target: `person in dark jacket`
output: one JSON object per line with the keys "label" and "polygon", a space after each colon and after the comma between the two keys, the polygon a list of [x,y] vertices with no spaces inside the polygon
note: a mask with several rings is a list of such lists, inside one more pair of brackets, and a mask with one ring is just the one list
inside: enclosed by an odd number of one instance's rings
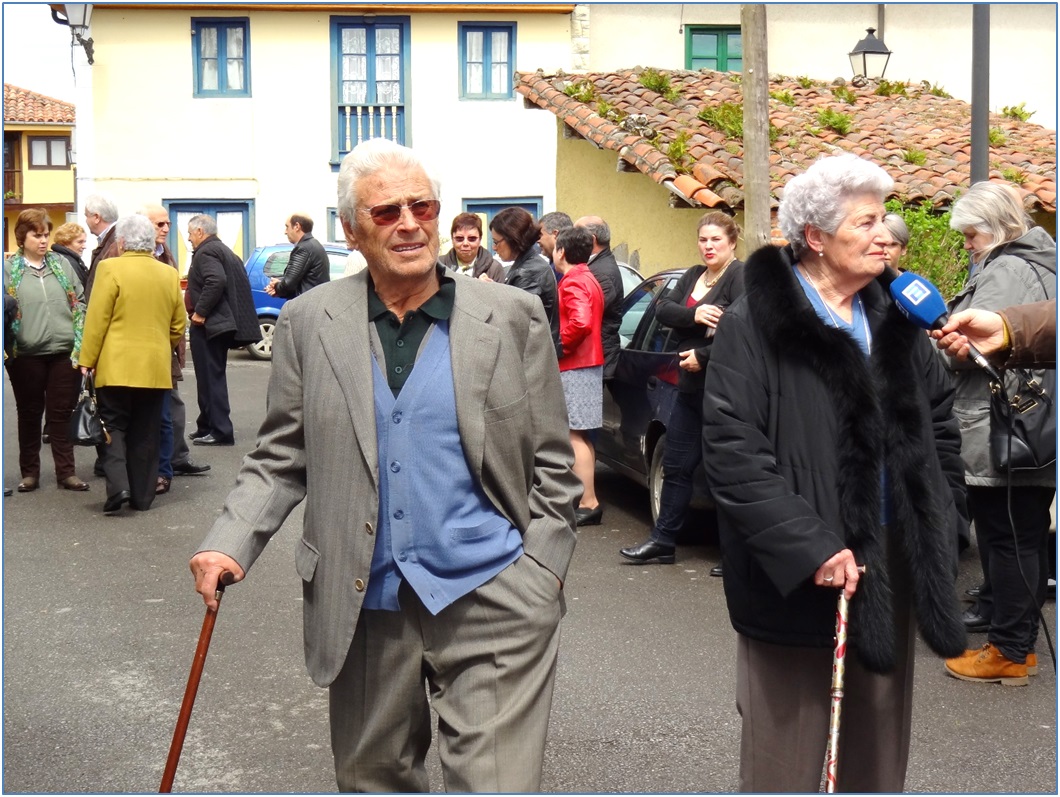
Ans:
{"label": "person in dark jacket", "polygon": [[87,241],[87,232],[83,227],[75,222],[67,222],[53,231],[51,250],[65,258],[70,264],[83,287],[87,279],[88,270],[82,259]]}
{"label": "person in dark jacket", "polygon": [[718,510],[726,598],[731,622],[737,633],[737,707],[742,719],[740,790],[760,792],[818,791],[828,732],[837,589],[850,599],[842,744],[838,755],[838,792],[902,792],[910,743],[914,649],[914,611],[925,643],[940,656],[952,656],[964,650],[966,638],[955,593],[957,527],[967,524],[959,430],[952,411],[953,389],[928,337],[906,320],[890,298],[888,287],[897,274],[884,266],[884,245],[890,240],[883,202],[894,182],[881,168],[852,154],[823,158],[786,184],[779,210],[780,229],[791,245],[758,249],[744,266],[745,293],[724,314],[707,367],[703,433],[705,469]]}
{"label": "person in dark jacket", "polygon": [[482,244],[483,232],[481,219],[478,214],[464,212],[457,215],[453,220],[450,233],[453,247],[438,260],[445,268],[476,278],[484,277],[490,281],[504,282],[504,268]]}
{"label": "person in dark jacket", "polygon": [[[991,378],[972,362],[947,359],[955,387],[955,412],[961,424],[962,448],[969,502],[984,578],[975,604],[964,613],[964,622],[970,631],[987,631],[987,643],[980,648],[946,662],[946,671],[959,679],[1024,686],[1037,661],[1034,649],[1039,625],[1037,610],[1045,600],[1049,567],[1045,545],[1056,482],[1055,467],[1019,473],[1000,473],[993,464],[989,442]],[[951,314],[967,309],[997,310],[1012,304],[1055,298],[1057,251],[1051,236],[1028,220],[1018,193],[1011,184],[981,182],[974,185],[954,203],[949,226],[963,233],[971,261],[968,280],[948,305]],[[1015,393],[1016,377],[1005,379],[1009,396]],[[1040,383],[1045,379],[1044,371],[1034,374]]]}
{"label": "person in dark jacket", "polygon": [[[659,515],[647,541],[638,545],[620,549],[620,554],[627,559],[640,563],[655,562],[669,565],[675,562],[676,538],[682,527],[693,496],[694,473],[702,460],[702,415],[705,369],[708,363],[716,329],[725,309],[742,293],[742,265],[735,253],[740,230],[731,217],[721,211],[712,211],[701,217],[698,228],[698,246],[704,265],[689,268],[673,288],[658,300],[656,314],[659,322],[674,329],[681,338],[678,348],[679,363],[678,392],[666,431]],[[722,575],[716,567],[711,575]]]}
{"label": "person in dark jacket", "polygon": [[605,359],[604,374],[605,380],[613,376],[616,367],[621,346],[619,333],[622,317],[622,308],[624,293],[621,275],[616,259],[610,248],[611,232],[606,222],[598,216],[588,216],[577,219],[575,225],[586,229],[594,236],[593,254],[588,264],[591,272],[600,284],[604,294],[605,303],[602,333]]}
{"label": "person in dark jacket", "polygon": [[226,371],[228,350],[255,343],[262,338],[243,261],[217,237],[216,221],[208,215],[198,214],[188,220],[188,237],[194,251],[189,269],[185,303],[191,322],[190,338],[200,411],[191,440],[196,445],[234,445],[234,437],[227,386]]}
{"label": "person in dark jacket", "polygon": [[96,237],[97,243],[91,254],[87,277],[83,283],[85,302],[89,302],[95,276],[95,269],[99,262],[119,256],[116,233],[114,227],[118,218],[118,210],[114,202],[109,197],[99,194],[93,194],[86,198],[84,214],[89,231]]}
{"label": "person in dark jacket", "polygon": [[295,244],[282,277],[274,277],[264,289],[267,294],[284,298],[291,298],[301,295],[312,288],[330,281],[330,265],[326,250],[320,242],[312,236],[313,220],[306,214],[292,214],[285,223],[285,234],[289,242]]}
{"label": "person in dark jacket", "polygon": [[550,325],[557,357],[562,357],[562,346],[560,338],[557,285],[554,273],[538,246],[539,229],[530,213],[520,208],[509,207],[502,210],[494,217],[489,226],[495,251],[501,260],[511,262],[504,282],[538,296],[541,300]]}
{"label": "person in dark jacket", "polygon": [[970,345],[1003,368],[1029,367],[1056,369],[1056,339],[1057,303],[1054,299],[1007,307],[997,312],[977,309],[964,310],[950,316],[943,328],[930,332],[937,340],[938,348],[953,357],[968,360]]}

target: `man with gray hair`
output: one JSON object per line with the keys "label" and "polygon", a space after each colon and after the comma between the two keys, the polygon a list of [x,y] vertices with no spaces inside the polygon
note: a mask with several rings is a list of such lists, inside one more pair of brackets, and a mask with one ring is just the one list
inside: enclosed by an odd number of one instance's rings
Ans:
{"label": "man with gray hair", "polygon": [[109,515],[119,511],[126,502],[139,511],[149,510],[155,495],[163,398],[171,387],[170,360],[172,350],[184,332],[186,322],[180,298],[179,280],[175,270],[153,258],[156,230],[147,218],[138,214],[121,218],[114,227],[120,256],[99,262],[95,298],[88,307],[78,362],[83,373],[94,371],[101,417],[110,435],[103,459],[108,494],[102,510]]}
{"label": "man with gray hair", "polygon": [[231,420],[226,371],[228,350],[255,343],[262,338],[249,283],[242,260],[218,238],[216,221],[207,214],[196,214],[188,222],[188,238],[194,250],[188,274],[185,304],[191,322],[190,337],[199,409],[195,432],[190,436],[194,445],[234,445],[234,432]]}
{"label": "man with gray hair", "polygon": [[454,276],[438,263],[440,186],[412,150],[379,138],[358,145],[342,162],[337,207],[347,239],[367,260],[367,270],[318,287],[284,305],[276,325],[267,407],[256,450],[246,457],[235,488],[190,566],[207,605],[214,605],[217,580],[226,570],[238,582],[298,503],[307,501],[295,566],[303,581],[305,653],[309,674],[318,685],[330,688],[330,724],[339,791],[428,792],[425,758],[432,739],[431,707],[438,713],[444,789],[457,792],[539,792],[564,602],[561,586],[575,545],[574,503],[581,492],[567,430],[567,416],[550,326],[538,297],[499,284]]}
{"label": "man with gray hair", "polygon": [[604,380],[613,376],[617,364],[620,348],[619,330],[622,318],[621,312],[624,295],[621,274],[615,257],[610,248],[611,232],[606,222],[598,216],[585,216],[575,221],[575,226],[587,229],[593,236],[593,253],[588,262],[589,269],[602,288],[604,297],[604,312],[602,326],[602,340],[605,360],[604,369]]}
{"label": "man with gray hair", "polygon": [[85,220],[90,232],[97,238],[97,244],[92,253],[87,276],[84,286],[84,296],[87,304],[94,283],[96,266],[103,260],[119,256],[116,236],[114,227],[118,219],[118,211],[116,205],[110,198],[100,194],[92,194],[85,201]]}

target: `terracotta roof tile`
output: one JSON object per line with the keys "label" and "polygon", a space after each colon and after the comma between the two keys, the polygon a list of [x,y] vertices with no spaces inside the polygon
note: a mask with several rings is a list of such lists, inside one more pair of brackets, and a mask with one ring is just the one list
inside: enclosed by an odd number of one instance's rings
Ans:
{"label": "terracotta roof tile", "polygon": [[[663,70],[679,93],[673,102],[639,84],[640,69],[605,73],[556,74],[516,73],[516,90],[542,108],[553,112],[574,130],[602,147],[612,150],[659,183],[672,183],[680,173],[693,179],[699,187],[680,192],[708,207],[726,205],[732,210],[743,206],[742,142],[700,121],[696,115],[707,105],[743,101],[738,75],[708,71]],[[878,161],[896,181],[894,196],[905,202],[929,201],[934,206],[948,206],[969,179],[970,145],[970,106],[963,101],[930,95],[918,84],[905,84],[906,96],[875,96],[872,87],[845,87],[855,95],[853,105],[835,96],[831,86],[819,84],[806,88],[790,77],[771,77],[771,91],[790,93],[797,103],[792,106],[770,99],[770,122],[780,130],[770,152],[772,194],[777,201],[782,194],[784,183],[822,155],[846,150]],[[990,179],[1023,179],[1019,186],[1027,210],[1056,211],[1056,132],[1037,125],[991,114],[990,126],[1004,132],[1005,142],[990,148]],[[845,135],[823,128],[817,113],[828,108],[851,116],[853,129]],[[688,157],[679,173],[663,150],[680,132],[686,132]],[[564,87],[587,80],[596,94],[591,103],[582,103],[562,92]],[[613,107],[606,118],[597,112],[599,99]],[[905,161],[914,151],[924,155],[922,165]]]}
{"label": "terracotta roof tile", "polygon": [[5,83],[4,88],[4,121],[10,123],[71,124],[75,124],[75,105]]}

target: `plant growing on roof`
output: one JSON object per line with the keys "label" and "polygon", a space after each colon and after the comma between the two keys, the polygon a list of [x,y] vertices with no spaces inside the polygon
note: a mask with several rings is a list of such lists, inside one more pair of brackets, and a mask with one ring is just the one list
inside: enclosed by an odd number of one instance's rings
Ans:
{"label": "plant growing on roof", "polygon": [[988,131],[988,141],[991,146],[1003,146],[1007,141],[1007,136],[1003,129],[999,127],[991,127]]}
{"label": "plant growing on roof", "polygon": [[818,111],[817,116],[818,123],[823,127],[830,129],[840,135],[845,135],[853,130],[853,122],[852,117],[844,113],[835,111],[829,107]]}
{"label": "plant growing on roof", "polygon": [[907,96],[906,87],[905,83],[897,81],[891,81],[881,78],[878,82],[874,94],[879,96],[883,96],[887,97],[892,96]]}
{"label": "plant growing on roof", "polygon": [[678,90],[671,85],[671,81],[670,76],[652,68],[646,68],[639,77],[638,81],[642,86],[659,94],[669,102],[674,103],[680,98],[680,94]]}
{"label": "plant growing on roof", "polygon": [[598,93],[593,83],[586,78],[575,83],[569,84],[563,88],[563,93],[581,103],[589,104],[598,98]]}
{"label": "plant growing on roof", "polygon": [[922,83],[923,91],[931,95],[947,99],[952,98],[952,95],[945,91],[946,90],[936,83],[931,83],[927,80],[923,80]]}
{"label": "plant growing on roof", "polygon": [[833,95],[838,99],[852,105],[856,103],[857,95],[843,84],[832,88]]}
{"label": "plant growing on roof", "polygon": [[915,206],[904,206],[899,200],[893,199],[884,203],[887,211],[897,213],[902,216],[910,230],[910,239],[907,252],[902,261],[902,266],[926,278],[935,284],[947,300],[955,295],[964,284],[967,272],[967,256],[963,248],[964,243],[963,234],[949,228],[950,213],[936,211],[927,201]]}
{"label": "plant growing on roof", "polygon": [[1003,168],[1001,174],[1004,179],[1017,185],[1023,185],[1026,181],[1026,176],[1020,169],[1013,167]]}
{"label": "plant growing on roof", "polygon": [[[743,140],[743,103],[721,102],[717,104],[703,107],[696,116],[700,120],[728,137]],[[779,136],[781,131],[770,121],[769,126],[769,141],[774,142]]]}
{"label": "plant growing on roof", "polygon": [[787,89],[782,91],[778,90],[769,92],[770,97],[775,100],[789,106],[794,106],[796,103],[794,96]]}
{"label": "plant growing on roof", "polygon": [[806,76],[800,76],[795,78],[796,82],[800,85],[801,88],[806,89],[812,88],[816,86],[817,82],[810,78]]}
{"label": "plant growing on roof", "polygon": [[690,138],[690,133],[686,130],[681,130],[668,145],[660,148],[668,157],[676,172],[680,174],[688,174],[691,170],[690,162],[692,160],[688,150],[688,142]]}
{"label": "plant growing on roof", "polygon": [[923,165],[926,161],[926,154],[924,151],[914,148],[902,151],[902,157],[905,162],[915,165]]}
{"label": "plant growing on roof", "polygon": [[1026,110],[1024,101],[1015,106],[1003,106],[1001,110],[1001,114],[1006,117],[1022,122],[1027,120],[1036,112]]}

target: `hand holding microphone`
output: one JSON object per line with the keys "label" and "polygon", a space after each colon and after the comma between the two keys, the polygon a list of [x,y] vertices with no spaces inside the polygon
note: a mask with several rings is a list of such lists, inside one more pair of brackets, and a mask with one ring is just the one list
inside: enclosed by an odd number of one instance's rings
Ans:
{"label": "hand holding microphone", "polygon": [[[900,311],[913,323],[920,328],[931,331],[943,331],[949,320],[948,310],[941,294],[931,282],[922,277],[911,272],[903,272],[891,283],[890,292]],[[1000,383],[1002,380],[1000,375],[981,352],[969,343],[967,353],[969,358],[985,371],[993,379]]]}

